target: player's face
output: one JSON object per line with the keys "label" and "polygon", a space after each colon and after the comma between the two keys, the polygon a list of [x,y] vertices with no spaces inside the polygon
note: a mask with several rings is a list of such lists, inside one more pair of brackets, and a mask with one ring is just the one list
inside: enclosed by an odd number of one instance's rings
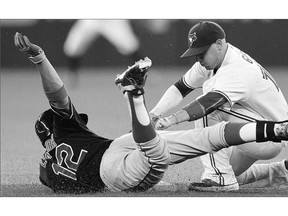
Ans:
{"label": "player's face", "polygon": [[201,54],[196,56],[196,61],[198,62],[204,67],[208,70],[212,70],[216,68],[219,68],[221,64],[221,49],[219,49],[219,45],[218,45],[215,43],[209,47],[207,51]]}

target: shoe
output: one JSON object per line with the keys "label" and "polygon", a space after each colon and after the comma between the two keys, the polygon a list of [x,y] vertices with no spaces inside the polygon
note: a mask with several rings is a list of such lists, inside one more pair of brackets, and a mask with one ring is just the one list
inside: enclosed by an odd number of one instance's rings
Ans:
{"label": "shoe", "polygon": [[128,69],[121,74],[118,74],[115,80],[115,84],[120,88],[123,94],[126,92],[130,92],[134,95],[140,95],[144,93],[143,87],[144,87],[147,77],[147,73],[152,64],[152,62],[147,56],[144,60],[140,60],[136,62],[133,66],[129,67],[128,68]]}
{"label": "shoe", "polygon": [[236,182],[232,184],[226,185],[221,185],[214,181],[210,179],[203,179],[201,183],[191,183],[187,186],[189,191],[195,190],[193,191],[210,192],[223,192],[234,191],[238,191],[239,189],[239,184]]}

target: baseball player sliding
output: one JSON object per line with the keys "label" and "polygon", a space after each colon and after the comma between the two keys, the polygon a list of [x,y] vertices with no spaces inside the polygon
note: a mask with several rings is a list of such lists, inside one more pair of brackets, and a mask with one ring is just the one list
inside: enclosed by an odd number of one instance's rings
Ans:
{"label": "baseball player sliding", "polygon": [[45,150],[40,163],[40,182],[57,192],[76,192],[101,191],[106,188],[111,191],[144,191],[152,187],[161,180],[169,164],[175,164],[207,153],[211,153],[230,146],[243,144],[244,142],[288,139],[288,121],[275,123],[266,121],[249,123],[234,123],[222,122],[211,127],[182,131],[162,131],[156,132],[150,121],[144,100],[144,87],[148,71],[152,63],[150,59],[146,58],[137,62],[121,74],[117,76],[115,82],[122,92],[127,103],[132,123],[132,133],[125,134],[115,139],[104,138],[91,131],[87,126],[88,116],[84,114],[79,114],[75,108],[64,84],[40,47],[30,42],[26,36],[16,32],[14,39],[15,45],[22,52],[28,55],[30,60],[35,64],[41,76],[42,86],[51,108],[40,115],[35,124],[35,130]]}
{"label": "baseball player sliding", "polygon": [[[195,124],[195,128],[202,128],[216,124],[222,121],[239,122],[254,122],[257,120],[268,120],[277,121],[288,118],[288,106],[280,88],[270,74],[258,63],[248,55],[226,41],[226,36],[224,31],[221,26],[214,22],[206,21],[201,21],[192,27],[188,34],[188,50],[180,57],[196,57],[196,62],[181,79],[169,88],[168,88],[156,106],[151,110],[150,115],[157,129],[166,129],[172,125],[187,121],[192,121],[197,120]],[[271,164],[264,169],[256,165],[252,166],[248,172],[244,173],[256,160],[265,160],[273,158],[279,154],[283,148],[285,144],[270,142],[264,143],[251,143],[244,145],[222,150],[214,154],[207,154],[201,157],[204,170],[201,183],[191,183],[188,188],[203,191],[231,191],[239,189],[239,185],[235,176],[245,182],[245,179],[260,179],[265,176],[274,174],[286,178],[286,183],[288,180],[288,173],[284,166],[285,161],[278,163]],[[180,103],[183,98],[192,91],[198,88],[203,88],[203,95],[190,103],[181,110],[166,118],[161,118],[161,116]],[[258,176],[253,176],[256,172]]]}

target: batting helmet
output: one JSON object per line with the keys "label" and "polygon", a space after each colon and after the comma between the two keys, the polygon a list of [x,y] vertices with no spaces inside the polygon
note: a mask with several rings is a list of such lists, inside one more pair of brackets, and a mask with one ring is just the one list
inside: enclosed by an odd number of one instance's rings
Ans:
{"label": "batting helmet", "polygon": [[49,109],[42,113],[41,113],[35,123],[35,131],[37,135],[40,140],[43,147],[45,148],[45,144],[44,146],[45,141],[49,139],[51,136],[53,128],[53,124],[54,112],[51,110],[53,109]]}
{"label": "batting helmet", "polygon": [[[35,131],[37,135],[40,140],[43,147],[45,148],[45,142],[49,139],[50,139],[53,132],[53,128],[54,114],[55,114],[52,109],[49,109],[40,114],[35,123]],[[79,115],[86,125],[88,122],[88,115],[84,113],[80,113]]]}

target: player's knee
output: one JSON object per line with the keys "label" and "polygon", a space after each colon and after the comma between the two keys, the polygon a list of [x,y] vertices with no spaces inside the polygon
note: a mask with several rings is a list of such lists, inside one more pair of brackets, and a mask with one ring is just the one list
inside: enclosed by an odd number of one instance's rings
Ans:
{"label": "player's knee", "polygon": [[166,168],[168,168],[169,162],[170,164],[171,156],[169,150],[165,148],[162,153],[159,157],[158,163],[160,163]]}
{"label": "player's knee", "polygon": [[226,142],[229,146],[243,144],[244,142],[244,141],[241,137],[239,132],[240,130],[246,123],[231,123],[229,122],[226,126],[224,130],[224,137],[226,141]]}
{"label": "player's knee", "polygon": [[146,143],[139,144],[141,149],[147,157],[149,157],[151,163],[168,166],[168,165],[170,162],[170,154],[169,149],[167,145],[165,140],[158,135],[156,135],[156,137],[152,140]]}
{"label": "player's knee", "polygon": [[158,162],[159,163],[163,165],[163,167],[167,168],[170,162],[171,158],[170,152],[167,144],[165,140],[161,138],[160,137],[158,144],[158,148],[155,149],[158,151],[155,155],[157,157],[155,157]]}

